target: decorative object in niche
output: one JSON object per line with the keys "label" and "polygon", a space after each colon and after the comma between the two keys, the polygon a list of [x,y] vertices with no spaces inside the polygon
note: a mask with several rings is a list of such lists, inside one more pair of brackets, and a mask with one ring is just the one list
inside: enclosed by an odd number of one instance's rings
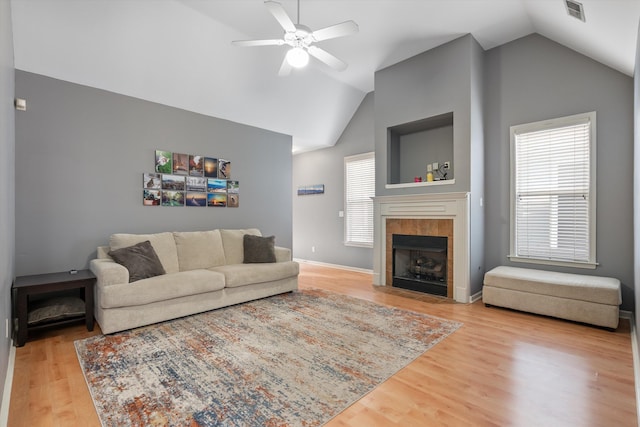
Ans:
{"label": "decorative object in niche", "polygon": [[[454,117],[453,112],[449,112],[414,121],[387,127],[387,153],[388,169],[387,184],[399,184],[406,183],[415,184],[414,176],[419,175],[425,177],[424,181],[428,182],[439,181],[443,179],[450,180],[454,178],[454,173],[453,169],[444,170],[441,166],[444,162],[450,162],[454,157]],[[427,161],[427,170],[423,169]],[[429,179],[429,172],[431,172],[432,179]]]}
{"label": "decorative object in niche", "polygon": [[211,157],[160,150],[155,150],[155,165],[156,173],[143,173],[143,206],[150,206],[232,207],[239,207],[239,180],[231,181],[231,162],[228,160]]}
{"label": "decorative object in niche", "polygon": [[323,194],[324,192],[324,184],[315,184],[317,185],[312,185],[300,186],[299,185],[297,194],[300,196],[300,195],[304,195]]}

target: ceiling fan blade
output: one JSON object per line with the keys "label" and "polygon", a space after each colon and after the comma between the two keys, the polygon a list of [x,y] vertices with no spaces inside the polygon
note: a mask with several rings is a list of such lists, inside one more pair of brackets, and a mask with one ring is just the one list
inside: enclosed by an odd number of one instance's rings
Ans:
{"label": "ceiling fan blade", "polygon": [[340,37],[356,34],[359,30],[358,25],[352,20],[344,22],[338,24],[327,27],[314,31],[312,35],[315,41],[321,41],[330,39]]}
{"label": "ceiling fan blade", "polygon": [[265,5],[286,32],[295,32],[296,30],[295,25],[286,12],[280,3],[273,1],[265,1]]}
{"label": "ceiling fan blade", "polygon": [[322,49],[315,46],[310,46],[308,49],[308,53],[312,56],[329,66],[339,71],[344,71],[348,65],[343,61],[339,59],[333,55]]}
{"label": "ceiling fan blade", "polygon": [[263,40],[248,40],[232,41],[232,44],[238,46],[250,47],[257,46],[283,45],[285,42],[281,39],[267,39]]}
{"label": "ceiling fan blade", "polygon": [[288,76],[291,72],[292,71],[292,67],[285,56],[285,57],[281,65],[278,75],[282,77]]}

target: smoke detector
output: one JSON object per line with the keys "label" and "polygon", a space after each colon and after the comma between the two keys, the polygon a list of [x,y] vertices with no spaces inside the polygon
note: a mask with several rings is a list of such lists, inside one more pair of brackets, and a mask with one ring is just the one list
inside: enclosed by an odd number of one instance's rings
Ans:
{"label": "smoke detector", "polygon": [[567,11],[567,13],[571,16],[584,22],[586,22],[585,19],[584,11],[582,3],[572,0],[565,0],[565,4]]}

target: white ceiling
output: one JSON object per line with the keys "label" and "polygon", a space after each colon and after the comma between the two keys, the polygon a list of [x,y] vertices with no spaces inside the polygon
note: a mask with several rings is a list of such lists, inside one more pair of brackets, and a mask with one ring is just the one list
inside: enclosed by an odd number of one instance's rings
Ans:
{"label": "white ceiling", "polygon": [[[536,32],[632,77],[634,68],[635,49],[640,17],[640,0],[582,0],[586,17],[585,23],[567,15],[563,0],[300,0],[300,22],[315,30],[347,20],[355,20],[361,29],[357,35],[321,42],[317,45],[349,63],[348,70],[341,72],[332,70],[312,58],[310,66],[287,77],[277,76],[286,48],[281,46],[247,48],[231,46],[231,40],[281,38],[283,31],[261,0],[12,0],[15,64],[16,68],[237,122],[293,135],[294,153],[334,145],[367,92],[374,90],[374,72],[470,32],[485,50]],[[296,0],[280,0],[292,20],[296,21]]]}

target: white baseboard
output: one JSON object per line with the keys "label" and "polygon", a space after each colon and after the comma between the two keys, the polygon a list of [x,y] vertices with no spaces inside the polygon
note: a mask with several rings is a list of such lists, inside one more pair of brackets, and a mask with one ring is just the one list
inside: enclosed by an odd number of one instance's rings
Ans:
{"label": "white baseboard", "polygon": [[624,310],[620,310],[619,313],[619,317],[623,319],[632,319],[633,317],[633,312]]}
{"label": "white baseboard", "polygon": [[293,260],[297,262],[307,264],[339,269],[351,271],[364,273],[373,274],[373,270],[341,265],[327,263],[316,261],[294,258]]}
{"label": "white baseboard", "polygon": [[470,303],[473,303],[481,299],[482,297],[482,290],[472,295],[470,299]]}
{"label": "white baseboard", "polygon": [[10,347],[9,358],[8,362],[7,371],[4,384],[3,391],[3,395],[2,402],[0,408],[0,426],[5,427],[8,425],[8,419],[12,387],[14,370],[15,362],[15,357],[16,349],[11,340]]}

